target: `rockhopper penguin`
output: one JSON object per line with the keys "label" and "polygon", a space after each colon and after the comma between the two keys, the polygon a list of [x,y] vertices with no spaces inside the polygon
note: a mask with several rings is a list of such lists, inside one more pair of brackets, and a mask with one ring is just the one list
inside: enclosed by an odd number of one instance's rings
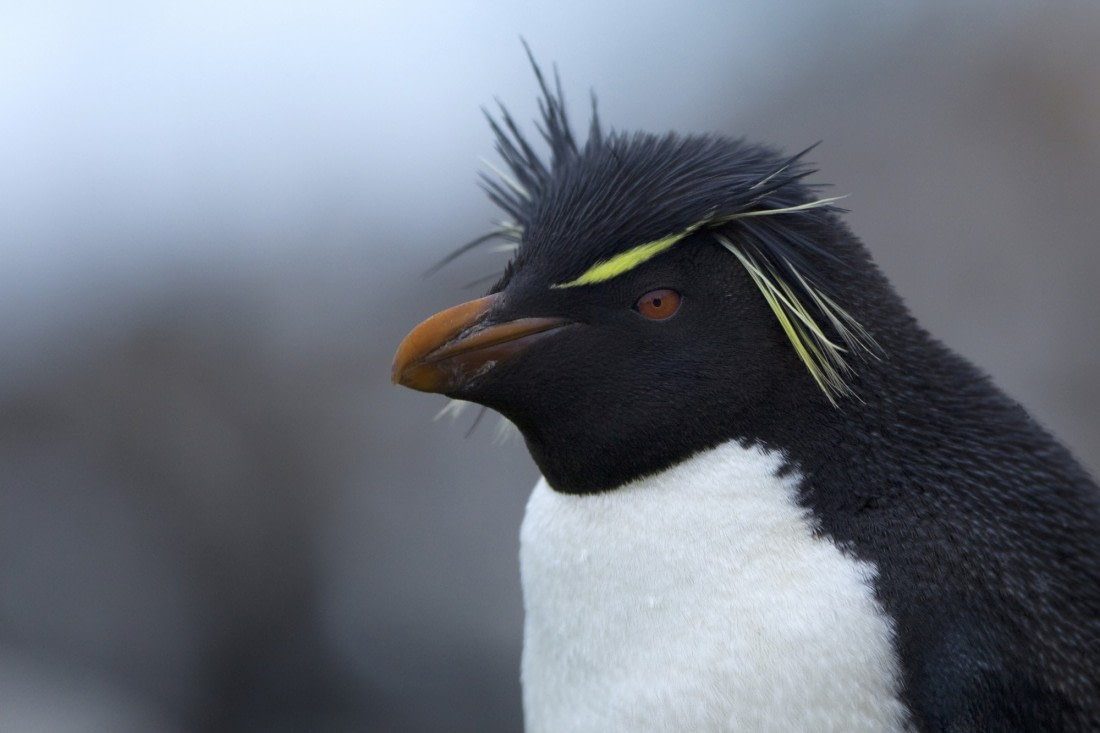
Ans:
{"label": "rockhopper penguin", "polygon": [[533,733],[637,731],[1100,731],[1100,491],[1066,450],[985,376],[923,331],[840,217],[842,211],[812,183],[803,157],[720,137],[604,132],[594,111],[586,142],[576,142],[558,85],[550,86],[536,68],[548,161],[541,158],[506,111],[490,119],[507,172],[484,183],[509,220],[463,250],[497,237],[514,245],[514,257],[489,295],[434,315],[410,333],[397,352],[392,373],[396,383],[492,407],[518,426],[543,476],[531,495],[521,532],[521,569],[526,613],[522,676],[526,728]]}

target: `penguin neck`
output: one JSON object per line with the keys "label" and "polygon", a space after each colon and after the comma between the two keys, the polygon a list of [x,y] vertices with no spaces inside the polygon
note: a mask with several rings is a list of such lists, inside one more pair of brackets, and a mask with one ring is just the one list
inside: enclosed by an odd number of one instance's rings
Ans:
{"label": "penguin neck", "polygon": [[675,417],[681,422],[664,433],[645,434],[646,423],[662,426],[661,416],[625,423],[621,412],[608,415],[615,425],[594,435],[589,431],[584,439],[576,438],[587,429],[563,430],[562,424],[590,424],[590,418],[567,416],[568,405],[560,406],[552,435],[519,416],[511,416],[549,487],[562,494],[583,495],[612,491],[646,476],[661,473],[703,452],[729,442],[783,450],[792,445],[825,451],[837,439],[833,436],[843,425],[846,411],[863,409],[855,400],[848,400],[840,407],[834,406],[807,376],[804,383],[792,385],[779,380],[754,404],[745,404],[735,392],[714,391],[711,395],[685,395],[681,413]]}

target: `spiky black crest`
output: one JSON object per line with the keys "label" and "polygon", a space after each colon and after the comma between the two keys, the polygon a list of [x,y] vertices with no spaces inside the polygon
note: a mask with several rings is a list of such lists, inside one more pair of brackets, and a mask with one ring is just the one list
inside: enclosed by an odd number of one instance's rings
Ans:
{"label": "spiky black crest", "polygon": [[710,235],[737,257],[758,287],[813,378],[832,402],[849,392],[846,377],[851,368],[846,356],[852,352],[874,353],[875,343],[844,308],[819,272],[822,261],[843,264],[806,234],[841,210],[834,206],[835,199],[816,195],[821,186],[803,183],[813,171],[803,159],[814,146],[787,158],[769,149],[719,137],[609,133],[602,131],[593,95],[591,129],[583,146],[578,145],[571,128],[557,70],[551,85],[527,48],[541,94],[537,129],[550,151],[548,162],[539,154],[501,103],[498,118],[486,112],[505,170],[482,175],[482,186],[508,218],[492,230],[455,251],[438,266],[490,240],[504,240],[516,254],[493,291],[504,289],[516,268],[536,261],[555,287],[583,286],[613,276],[616,258],[631,260],[631,250],[668,247],[693,235]]}

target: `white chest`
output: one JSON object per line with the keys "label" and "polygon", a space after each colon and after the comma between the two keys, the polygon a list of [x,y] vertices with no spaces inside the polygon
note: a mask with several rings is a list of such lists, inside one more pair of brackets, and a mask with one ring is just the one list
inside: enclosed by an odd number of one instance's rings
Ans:
{"label": "white chest", "polygon": [[670,470],[604,494],[574,497],[554,492],[541,480],[530,498],[521,532],[521,566],[526,613],[522,676],[527,733],[646,731],[903,731],[906,711],[897,699],[898,671],[891,622],[872,596],[873,567],[844,554],[829,539],[815,536],[807,512],[796,504],[797,475],[778,477],[780,455],[729,443],[701,454]]}

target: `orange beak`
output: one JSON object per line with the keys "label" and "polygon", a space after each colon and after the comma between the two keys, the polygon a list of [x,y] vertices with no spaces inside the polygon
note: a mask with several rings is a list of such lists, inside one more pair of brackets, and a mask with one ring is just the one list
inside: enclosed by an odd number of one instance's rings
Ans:
{"label": "orange beak", "polygon": [[424,392],[452,393],[502,363],[524,352],[538,339],[571,322],[560,318],[525,318],[498,323],[486,322],[489,313],[500,298],[498,293],[452,307],[430,317],[411,331],[398,347],[392,367],[392,382]]}

